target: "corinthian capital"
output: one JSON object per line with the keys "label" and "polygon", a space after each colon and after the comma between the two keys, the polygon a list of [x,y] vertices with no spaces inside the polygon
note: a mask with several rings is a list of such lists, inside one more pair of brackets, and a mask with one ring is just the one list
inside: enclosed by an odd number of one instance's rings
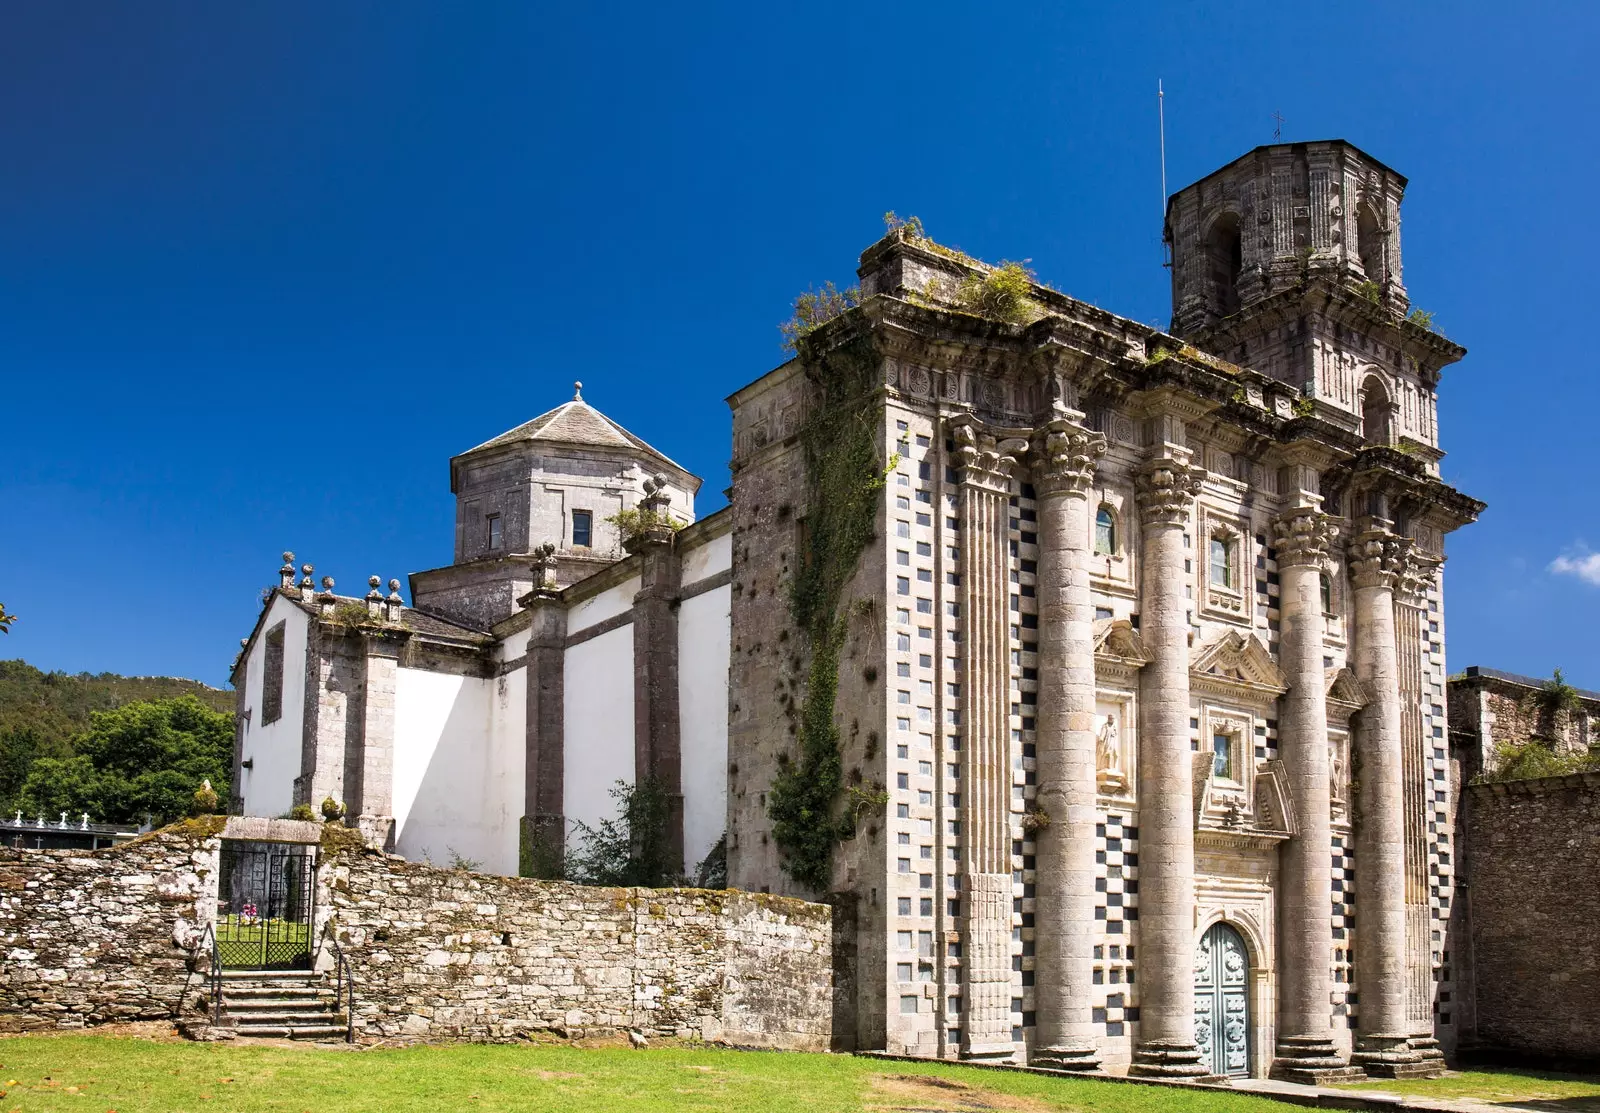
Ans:
{"label": "corinthian capital", "polygon": [[1307,565],[1321,567],[1327,559],[1334,543],[1334,530],[1330,516],[1308,507],[1289,510],[1273,522],[1277,563],[1280,568]]}
{"label": "corinthian capital", "polygon": [[962,470],[962,484],[1000,493],[1009,493],[1010,478],[1018,460],[1027,450],[1026,440],[998,435],[977,421],[968,418],[952,424],[949,431],[955,445],[952,458],[956,466]]}
{"label": "corinthian capital", "polygon": [[1416,566],[1412,540],[1401,536],[1382,526],[1371,526],[1359,531],[1351,540],[1347,553],[1351,581],[1356,588],[1382,588],[1395,589],[1412,573]]}
{"label": "corinthian capital", "polygon": [[1146,525],[1181,525],[1187,522],[1190,508],[1203,483],[1205,471],[1169,456],[1152,460],[1136,477],[1136,490],[1143,520]]}
{"label": "corinthian capital", "polygon": [[1085,429],[1065,419],[1055,419],[1035,433],[1032,455],[1032,464],[1036,491],[1040,497],[1065,494],[1085,496],[1093,482],[1098,461],[1106,450],[1106,441],[1103,434]]}

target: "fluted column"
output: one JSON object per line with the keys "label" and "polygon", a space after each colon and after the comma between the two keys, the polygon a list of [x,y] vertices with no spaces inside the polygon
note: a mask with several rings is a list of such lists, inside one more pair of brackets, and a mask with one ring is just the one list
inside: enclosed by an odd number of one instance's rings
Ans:
{"label": "fluted column", "polygon": [[1012,898],[1010,792],[1008,565],[1008,503],[1012,470],[1027,441],[999,440],[970,422],[954,426],[955,462],[961,468],[960,505],[963,605],[966,618],[965,740],[960,845],[964,887],[963,914],[964,1020],[961,1053],[966,1058],[1006,1058],[1013,1055],[1011,941]]}
{"label": "fluted column", "polygon": [[1039,517],[1038,585],[1039,643],[1037,739],[1038,807],[1050,819],[1036,834],[1036,1040],[1033,1064],[1079,1070],[1097,1070],[1100,1061],[1091,1014],[1093,948],[1097,933],[1095,917],[1096,775],[1093,609],[1087,561],[1090,547],[1089,489],[1105,445],[1104,437],[1061,418],[1048,424],[1036,439],[1032,470]]}
{"label": "fluted column", "polygon": [[1405,828],[1400,690],[1394,614],[1395,592],[1411,565],[1411,540],[1393,534],[1384,518],[1361,518],[1349,550],[1349,568],[1354,591],[1356,672],[1369,689],[1370,701],[1361,713],[1356,739],[1355,778],[1358,785],[1356,827],[1356,975],[1359,994],[1357,1043],[1352,1059],[1374,1075],[1389,1077],[1436,1073],[1438,1066],[1426,1064],[1410,1044],[1406,996]]}
{"label": "fluted column", "polygon": [[1274,1078],[1310,1084],[1331,1080],[1329,1073],[1349,1070],[1331,1038],[1331,785],[1327,734],[1321,577],[1332,539],[1328,516],[1310,507],[1291,509],[1274,523],[1280,586],[1280,660],[1289,687],[1279,713],[1279,749],[1297,822],[1297,835],[1282,847],[1278,909],[1281,938],[1276,1057],[1270,1070]]}
{"label": "fluted column", "polygon": [[1153,460],[1138,477],[1139,508],[1142,516],[1141,637],[1153,660],[1141,672],[1138,783],[1140,840],[1140,911],[1138,941],[1140,1036],[1129,1073],[1150,1076],[1197,1076],[1207,1074],[1194,1041],[1193,979],[1195,948],[1193,757],[1190,740],[1189,656],[1184,535],[1204,473],[1173,454]]}

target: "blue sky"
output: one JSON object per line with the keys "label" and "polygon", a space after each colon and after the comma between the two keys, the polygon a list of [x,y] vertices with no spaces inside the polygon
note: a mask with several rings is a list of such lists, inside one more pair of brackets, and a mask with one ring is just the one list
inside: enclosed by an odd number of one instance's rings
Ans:
{"label": "blue sky", "polygon": [[1588,74],[1600,24],[1595,4],[1012,4],[630,6],[382,3],[224,5],[156,0],[135,4],[9,4],[0,21],[0,601],[22,618],[0,649],[46,668],[192,676],[218,685],[286,546],[347,588],[449,562],[452,527],[447,458],[568,398],[575,378],[595,405],[705,478],[701,512],[721,506],[730,438],[724,396],[780,361],[778,325],[796,293],[827,278],[845,282],[888,208],[920,216],[933,236],[987,259],[1029,258],[1043,280],[1108,309],[1153,324],[1167,321],[1154,91],[1166,82],[1169,184],[1175,189],[1265,141],[1281,111],[1286,140],[1346,137],[1409,176],[1403,239],[1408,290],[1470,354],[1441,385],[1444,477],[1491,508],[1449,543],[1447,627],[1450,668],[1477,663],[1600,686],[1600,555],[1592,477],[1594,410],[1595,84]]}

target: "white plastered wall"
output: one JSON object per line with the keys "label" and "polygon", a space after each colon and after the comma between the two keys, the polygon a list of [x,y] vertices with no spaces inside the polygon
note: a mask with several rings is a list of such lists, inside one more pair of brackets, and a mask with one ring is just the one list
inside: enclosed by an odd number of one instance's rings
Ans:
{"label": "white plastered wall", "polygon": [[[599,623],[629,612],[633,608],[634,599],[641,587],[641,579],[636,575],[589,598],[584,599],[572,605],[568,613],[567,632],[570,636]],[[628,670],[631,675],[631,662]],[[571,668],[570,659],[567,668]]]}
{"label": "white plastered wall", "polygon": [[[242,759],[251,762],[251,767],[239,770],[244,815],[274,817],[284,815],[292,808],[294,783],[301,770],[308,618],[300,608],[280,595],[275,595],[259,634],[252,642],[246,664],[246,708],[250,714],[244,725]],[[280,622],[284,623],[282,716],[270,724],[262,722],[262,701],[267,635]]]}
{"label": "white plastered wall", "polygon": [[[563,703],[564,767],[563,805],[569,840],[573,842],[579,821],[593,828],[599,821],[616,817],[616,801],[609,795],[618,780],[632,784],[635,779],[634,741],[633,650],[633,626],[628,624],[572,646],[566,650]],[[628,599],[637,588],[637,580],[633,580]]]}
{"label": "white plastered wall", "polygon": [[727,819],[728,706],[731,588],[722,586],[685,599],[679,610],[679,695],[683,789],[685,797],[685,863],[693,871],[724,833]]}

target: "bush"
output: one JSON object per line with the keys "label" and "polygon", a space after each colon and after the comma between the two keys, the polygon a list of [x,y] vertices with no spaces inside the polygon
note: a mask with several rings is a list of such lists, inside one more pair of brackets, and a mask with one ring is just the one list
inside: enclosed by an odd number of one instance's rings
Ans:
{"label": "bush", "polygon": [[957,295],[958,302],[967,312],[1003,323],[1020,324],[1032,321],[1043,313],[1032,297],[1034,285],[1032,272],[1018,262],[1004,262],[984,275],[970,274],[961,283]]}
{"label": "bush", "polygon": [[783,349],[795,353],[799,341],[828,322],[860,304],[860,289],[853,286],[841,291],[831,282],[826,282],[820,290],[810,290],[799,296],[794,303],[794,315],[779,327],[783,337]]}

